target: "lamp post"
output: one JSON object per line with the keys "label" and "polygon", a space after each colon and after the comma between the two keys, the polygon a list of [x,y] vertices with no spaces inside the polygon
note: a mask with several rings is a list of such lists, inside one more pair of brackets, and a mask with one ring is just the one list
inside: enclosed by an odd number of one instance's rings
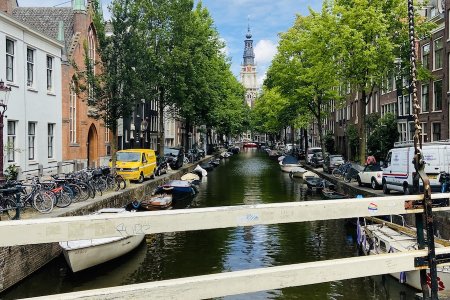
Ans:
{"label": "lamp post", "polygon": [[9,87],[5,86],[3,80],[0,80],[0,149],[1,153],[0,158],[0,182],[4,182],[4,172],[3,174],[4,166],[4,156],[3,131],[4,124],[3,120],[4,114],[5,113],[7,109],[7,105],[9,97],[9,93],[11,92],[11,87]]}

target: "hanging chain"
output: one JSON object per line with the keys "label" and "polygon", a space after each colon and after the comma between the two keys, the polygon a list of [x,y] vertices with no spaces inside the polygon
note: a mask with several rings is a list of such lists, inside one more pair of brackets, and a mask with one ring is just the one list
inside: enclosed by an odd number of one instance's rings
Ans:
{"label": "hanging chain", "polygon": [[[414,111],[413,115],[415,127],[414,142],[414,147],[415,153],[413,162],[415,167],[416,173],[413,179],[414,183],[414,190],[419,191],[419,176],[423,183],[424,196],[423,201],[424,212],[426,223],[426,228],[428,244],[428,266],[430,270],[431,284],[431,299],[438,299],[438,291],[437,274],[435,253],[433,221],[432,208],[431,191],[429,178],[425,172],[425,162],[423,158],[422,147],[422,141],[421,137],[422,129],[418,116],[420,112],[420,106],[417,97],[417,91],[416,46],[414,27],[414,9],[413,0],[408,0],[409,37],[410,46],[411,80],[411,85]],[[415,222],[420,224],[417,228],[417,235],[419,248],[423,248],[424,243],[423,232],[423,217],[417,213]],[[422,269],[420,273],[422,290],[424,298],[428,299],[429,294],[426,282],[426,271]]]}

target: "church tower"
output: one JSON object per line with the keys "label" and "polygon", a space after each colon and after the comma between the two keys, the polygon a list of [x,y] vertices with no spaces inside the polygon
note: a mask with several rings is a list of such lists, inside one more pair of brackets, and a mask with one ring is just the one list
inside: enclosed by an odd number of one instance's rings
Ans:
{"label": "church tower", "polygon": [[250,26],[248,26],[248,31],[246,35],[244,52],[243,57],[243,64],[241,65],[240,78],[242,83],[246,90],[245,101],[250,108],[252,108],[257,95],[257,75],[255,61],[255,57],[253,49],[253,44],[252,35],[250,30]]}

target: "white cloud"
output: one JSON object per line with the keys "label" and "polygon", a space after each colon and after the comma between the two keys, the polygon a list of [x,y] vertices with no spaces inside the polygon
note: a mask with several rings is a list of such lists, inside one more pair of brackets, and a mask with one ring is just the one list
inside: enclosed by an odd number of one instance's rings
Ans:
{"label": "white cloud", "polygon": [[270,40],[259,40],[254,49],[255,55],[255,57],[257,64],[266,65],[264,64],[270,63],[277,52],[277,45],[273,42]]}

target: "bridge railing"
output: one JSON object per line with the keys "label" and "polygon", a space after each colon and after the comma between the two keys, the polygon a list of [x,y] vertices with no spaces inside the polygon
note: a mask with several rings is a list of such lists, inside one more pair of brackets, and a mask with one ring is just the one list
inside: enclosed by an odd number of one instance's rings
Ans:
{"label": "bridge railing", "polygon": [[[270,224],[287,223],[399,214],[419,213],[423,211],[420,205],[421,195],[398,196],[297,202],[175,210],[111,215],[96,215],[43,219],[35,219],[0,222],[0,247],[74,240],[172,232]],[[188,299],[201,299],[296,286],[382,274],[415,270],[414,258],[427,256],[427,250],[331,260],[224,273],[129,285],[66,294],[54,295],[55,299],[107,298],[129,298],[144,299],[155,298]],[[433,211],[450,211],[449,202],[450,193],[432,195],[433,202],[438,203]],[[436,248],[436,254],[450,253],[450,247]],[[52,296],[45,296],[45,299],[52,299]]]}

